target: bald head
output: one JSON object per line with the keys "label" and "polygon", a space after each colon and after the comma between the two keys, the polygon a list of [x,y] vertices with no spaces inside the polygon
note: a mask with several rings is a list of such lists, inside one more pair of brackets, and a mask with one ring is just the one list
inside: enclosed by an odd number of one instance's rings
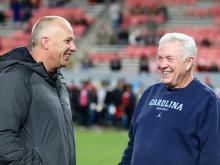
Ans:
{"label": "bald head", "polygon": [[54,27],[59,23],[60,26],[62,24],[72,29],[71,25],[65,18],[58,16],[45,16],[35,23],[32,29],[31,36],[31,47],[33,48],[37,45],[39,40],[43,37],[46,36],[52,32],[53,32]]}
{"label": "bald head", "polygon": [[50,74],[51,71],[51,73],[58,69],[67,65],[70,58],[70,57],[75,50],[76,52],[76,47],[74,41],[75,37],[73,31],[73,30],[69,22],[65,19],[61,17],[57,16],[48,16],[41,18],[39,21],[34,24],[32,31],[32,36],[31,40],[32,44],[31,43],[32,49],[32,55],[33,59],[37,62],[43,62],[44,65],[46,69]]}

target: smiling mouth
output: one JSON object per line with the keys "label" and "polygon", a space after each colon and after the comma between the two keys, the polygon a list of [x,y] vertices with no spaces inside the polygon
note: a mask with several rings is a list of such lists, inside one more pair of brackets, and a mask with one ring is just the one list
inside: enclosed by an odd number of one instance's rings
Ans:
{"label": "smiling mouth", "polygon": [[168,76],[173,72],[169,71],[161,71],[161,74],[164,76]]}
{"label": "smiling mouth", "polygon": [[65,54],[65,58],[67,62],[70,58],[71,54]]}

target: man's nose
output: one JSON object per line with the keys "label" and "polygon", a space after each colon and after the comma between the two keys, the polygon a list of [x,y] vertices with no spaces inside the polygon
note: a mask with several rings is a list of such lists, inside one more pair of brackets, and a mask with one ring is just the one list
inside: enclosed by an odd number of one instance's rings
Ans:
{"label": "man's nose", "polygon": [[73,41],[70,43],[70,47],[69,47],[72,52],[75,52],[76,50],[76,46],[74,42]]}

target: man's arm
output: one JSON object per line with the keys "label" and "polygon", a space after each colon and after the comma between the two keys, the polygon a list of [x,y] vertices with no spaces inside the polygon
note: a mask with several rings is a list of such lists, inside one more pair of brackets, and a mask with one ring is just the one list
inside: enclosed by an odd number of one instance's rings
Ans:
{"label": "man's arm", "polygon": [[34,152],[28,153],[23,146],[18,136],[22,126],[24,124],[26,116],[28,111],[28,107],[31,100],[28,89],[24,74],[20,73],[22,72],[14,71],[16,72],[0,73],[0,131],[0,164],[4,164],[4,163],[12,165],[16,164],[17,165],[23,164],[28,165],[36,165],[41,163],[34,157]]}
{"label": "man's arm", "polygon": [[211,100],[208,107],[207,108],[207,112],[205,113],[204,114],[200,121],[198,134],[201,144],[200,142],[201,149],[199,163],[199,165],[220,165],[220,103],[219,98],[216,97]]}
{"label": "man's arm", "polygon": [[117,165],[129,165],[131,164],[131,160],[133,152],[134,139],[136,130],[136,121],[146,101],[146,98],[148,94],[149,90],[145,90],[145,91],[138,102],[138,103],[135,108],[132,119],[131,124],[131,126],[129,130],[129,139],[127,147],[124,152],[120,163]]}
{"label": "man's arm", "polygon": [[117,165],[130,165],[131,163],[131,159],[133,151],[133,129],[131,125],[131,128],[129,130],[129,139],[127,147],[124,152],[120,163]]}

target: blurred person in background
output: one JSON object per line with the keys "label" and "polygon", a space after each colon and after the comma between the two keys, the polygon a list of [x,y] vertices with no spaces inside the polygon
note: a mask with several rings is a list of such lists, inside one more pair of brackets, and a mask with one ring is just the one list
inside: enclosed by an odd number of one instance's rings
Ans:
{"label": "blurred person in background", "polygon": [[113,103],[115,107],[114,121],[114,125],[117,127],[119,127],[123,126],[122,122],[123,118],[123,112],[124,114],[123,110],[122,101],[122,97],[125,87],[126,83],[124,79],[118,79],[116,85],[113,90],[112,92],[113,94]]}
{"label": "blurred person in background", "polygon": [[111,22],[113,31],[116,31],[117,32],[122,22],[122,13],[120,4],[117,2],[115,2],[111,4],[109,8],[109,15]]}
{"label": "blurred person in background", "polygon": [[136,107],[129,132],[129,142],[119,165],[142,165],[144,164],[157,165],[220,165],[220,102],[214,91],[202,82],[193,77],[193,67],[196,60],[197,50],[195,42],[192,37],[181,33],[167,33],[160,39],[157,58],[157,66],[160,76],[161,82],[151,86],[145,90]]}
{"label": "blurred person in background", "polygon": [[218,65],[214,62],[209,66],[208,71],[211,72],[218,72],[219,70]]}
{"label": "blurred person in background", "polygon": [[135,109],[136,101],[136,97],[132,90],[132,85],[130,84],[126,84],[125,87],[125,89],[122,95],[122,99],[123,111],[125,113],[127,121],[126,122],[126,128],[129,129],[130,127],[130,125],[134,109]]}
{"label": "blurred person in background", "polygon": [[0,6],[0,23],[1,25],[5,25],[6,17],[5,13],[4,12],[4,7],[2,6]]}
{"label": "blurred person in background", "polygon": [[16,25],[14,26],[18,26],[19,22],[20,24],[21,18],[21,2],[18,0],[11,0],[10,3],[10,7],[12,12],[13,18],[13,23]]}
{"label": "blurred person in background", "polygon": [[31,18],[34,7],[34,5],[31,0],[23,0],[21,3],[22,11],[23,15],[22,13],[21,21],[26,22]]}
{"label": "blurred person in background", "polygon": [[110,67],[111,71],[113,71],[117,72],[121,70],[122,68],[122,62],[120,57],[119,54],[115,53],[113,57],[110,62]]}
{"label": "blurred person in background", "polygon": [[72,122],[72,116],[67,91],[64,85],[61,81],[61,74],[58,70],[67,65],[72,53],[77,49],[74,42],[75,37],[70,23],[64,18],[57,16],[47,16],[40,19],[33,27],[31,41],[31,55],[27,48],[23,47],[16,48],[8,52],[0,58],[0,128],[0,164],[43,165],[75,165],[75,149]]}
{"label": "blurred person in background", "polygon": [[148,56],[142,55],[139,60],[139,73],[145,72],[146,73],[150,72],[149,71],[149,60]]}
{"label": "blurred person in background", "polygon": [[66,85],[69,93],[70,101],[71,108],[72,112],[72,117],[73,121],[77,121],[78,118],[77,118],[79,114],[79,103],[78,101],[80,90],[76,83],[72,81]]}

